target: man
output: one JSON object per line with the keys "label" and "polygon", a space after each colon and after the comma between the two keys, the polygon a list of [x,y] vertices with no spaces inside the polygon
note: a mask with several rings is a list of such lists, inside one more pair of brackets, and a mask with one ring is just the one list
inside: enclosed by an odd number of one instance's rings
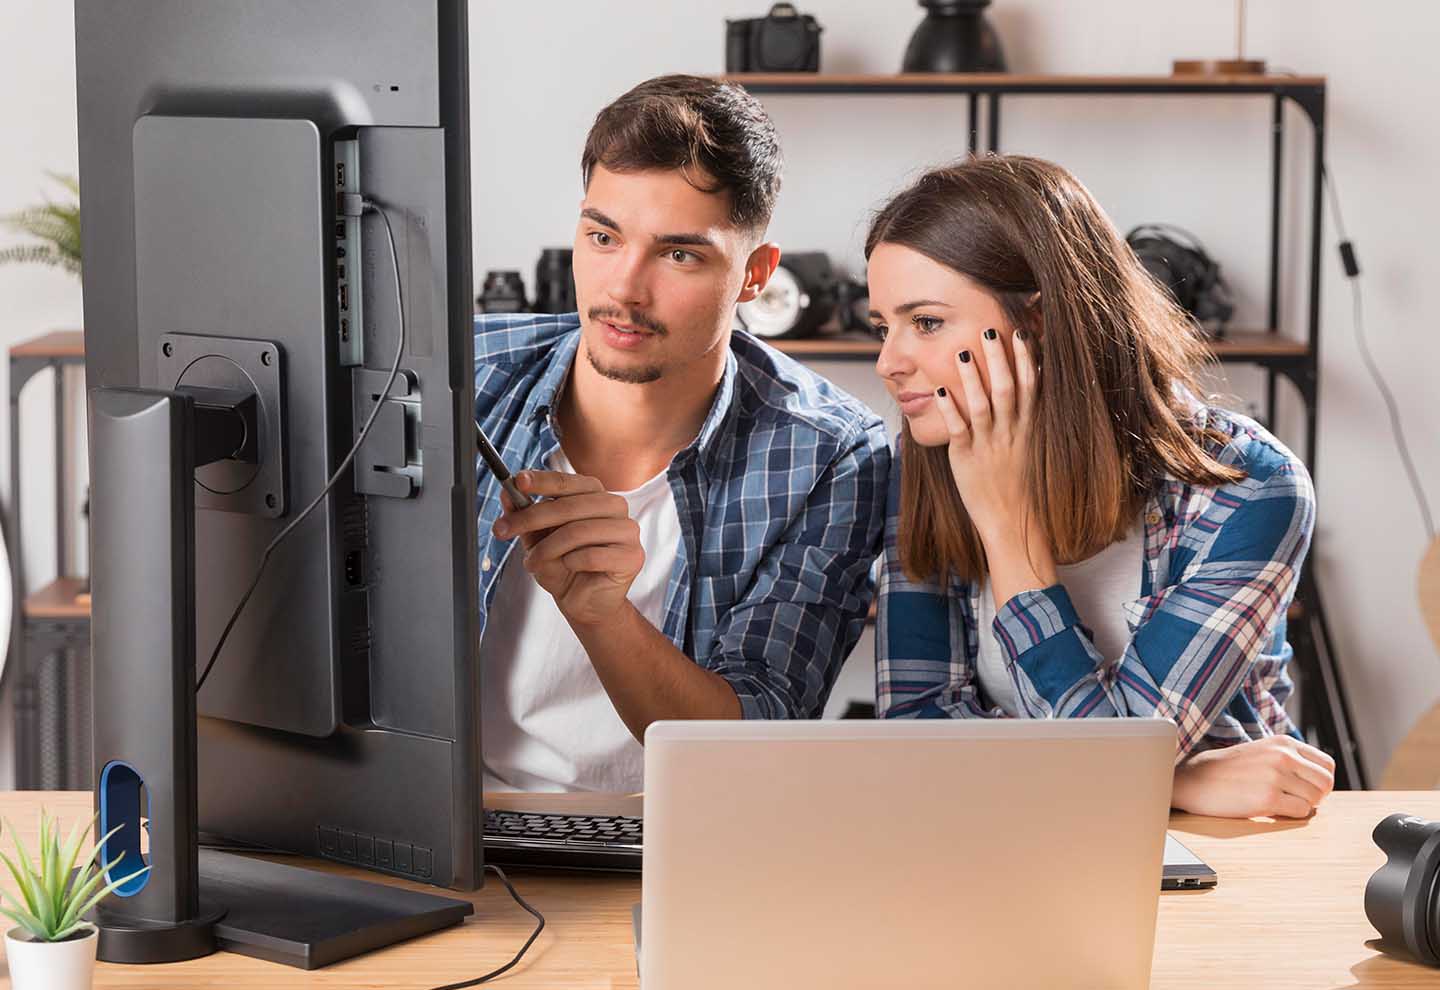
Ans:
{"label": "man", "polygon": [[476,415],[534,504],[516,511],[487,471],[479,481],[483,756],[489,789],[635,791],[642,786],[644,729],[658,718],[816,718],[844,659],[859,636],[874,591],[869,570],[880,547],[889,456],[881,419],[821,378],[733,327],[736,305],[759,296],[778,263],[781,249],[764,238],[780,183],[781,155],[773,125],[758,102],[737,87],[686,75],[644,82],[598,114],[582,155],[584,194],[573,247],[578,313],[564,316],[487,316],[476,318]]}

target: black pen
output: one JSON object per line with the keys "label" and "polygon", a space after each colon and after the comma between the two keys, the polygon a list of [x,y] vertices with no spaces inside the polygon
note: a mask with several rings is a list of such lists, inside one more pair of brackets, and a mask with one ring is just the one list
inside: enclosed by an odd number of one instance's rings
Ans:
{"label": "black pen", "polygon": [[522,509],[531,505],[534,501],[516,486],[511,473],[477,421],[475,424],[477,443],[480,455],[505,492],[509,495],[514,509]]}

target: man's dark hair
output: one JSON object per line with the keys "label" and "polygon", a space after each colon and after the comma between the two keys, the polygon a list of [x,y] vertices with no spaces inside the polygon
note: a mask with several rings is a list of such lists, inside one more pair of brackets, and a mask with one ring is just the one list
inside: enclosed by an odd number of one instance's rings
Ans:
{"label": "man's dark hair", "polygon": [[655,170],[680,170],[688,182],[705,193],[729,193],[731,222],[741,229],[761,230],[768,224],[780,186],[783,162],[776,129],[761,104],[741,87],[691,75],[667,75],[643,82],[600,111],[589,133],[582,157],[582,178],[587,189],[596,165],[621,173]]}

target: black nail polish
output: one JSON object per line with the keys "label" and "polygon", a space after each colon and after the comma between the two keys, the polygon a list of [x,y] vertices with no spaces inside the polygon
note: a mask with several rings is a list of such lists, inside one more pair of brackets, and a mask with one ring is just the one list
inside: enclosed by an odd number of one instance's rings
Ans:
{"label": "black nail polish", "polygon": [[968,350],[964,350],[959,353],[959,357],[962,363],[969,363],[971,360],[971,352]]}
{"label": "black nail polish", "polygon": [[992,328],[985,330],[984,335],[985,339],[994,341],[998,335],[996,330]]}
{"label": "black nail polish", "polygon": [[939,397],[943,398],[947,396],[947,390],[943,387],[938,388],[936,393]]}

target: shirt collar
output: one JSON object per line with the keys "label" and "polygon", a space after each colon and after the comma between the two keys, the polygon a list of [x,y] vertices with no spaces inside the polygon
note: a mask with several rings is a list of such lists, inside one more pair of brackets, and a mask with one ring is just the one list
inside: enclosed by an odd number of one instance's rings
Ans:
{"label": "shirt collar", "polygon": [[725,364],[719,386],[716,391],[710,408],[694,441],[680,452],[694,451],[696,456],[707,466],[713,465],[724,449],[722,440],[732,432],[734,419],[731,415],[738,371],[738,362],[733,349],[727,347]]}
{"label": "shirt collar", "polygon": [[549,354],[546,365],[532,394],[533,398],[528,418],[532,424],[548,419],[552,411],[558,404],[578,350],[581,331],[578,329],[560,338]]}

